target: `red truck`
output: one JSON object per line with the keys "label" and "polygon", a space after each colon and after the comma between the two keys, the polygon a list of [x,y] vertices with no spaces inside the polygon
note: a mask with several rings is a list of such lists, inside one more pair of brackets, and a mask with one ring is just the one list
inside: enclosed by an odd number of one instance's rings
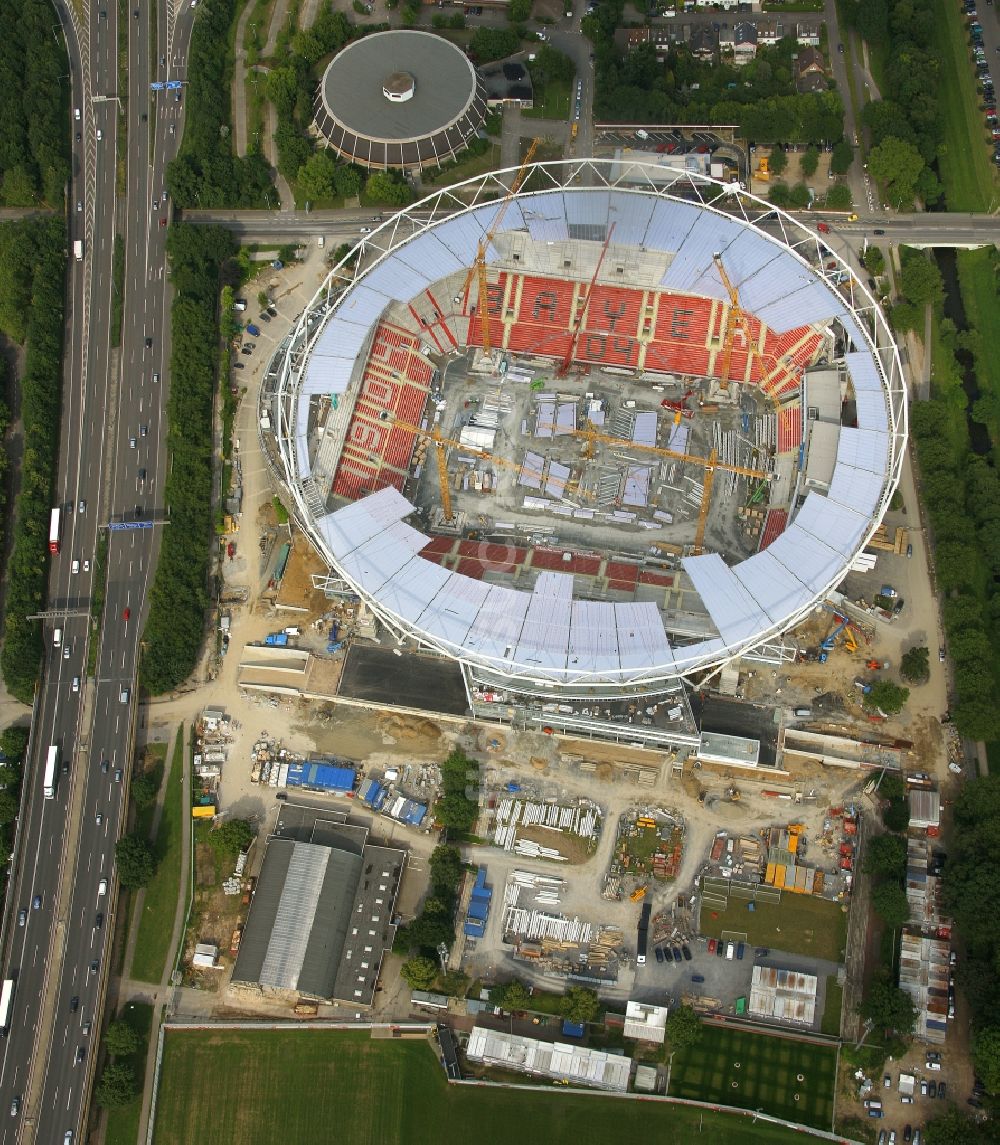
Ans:
{"label": "red truck", "polygon": [[820,233],[830,233],[830,228],[829,224],[822,222],[817,223],[817,228]]}

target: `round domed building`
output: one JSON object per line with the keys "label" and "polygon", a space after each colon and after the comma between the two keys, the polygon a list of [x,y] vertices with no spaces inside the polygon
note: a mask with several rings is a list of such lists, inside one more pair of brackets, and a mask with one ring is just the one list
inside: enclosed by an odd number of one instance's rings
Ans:
{"label": "round domed building", "polygon": [[322,78],[316,100],[315,123],[332,148],[348,161],[372,169],[437,167],[456,158],[467,147],[484,123],[487,111],[486,92],[475,67],[458,47],[439,37],[423,31],[393,30],[370,35],[349,44],[332,60]]}

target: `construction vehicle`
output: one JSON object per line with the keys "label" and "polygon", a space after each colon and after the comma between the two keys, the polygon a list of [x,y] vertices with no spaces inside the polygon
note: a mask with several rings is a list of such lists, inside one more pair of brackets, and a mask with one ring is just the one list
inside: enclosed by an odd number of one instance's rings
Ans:
{"label": "construction vehicle", "polygon": [[731,802],[739,802],[742,798],[741,792],[736,786],[732,786],[727,790],[726,795],[727,799]]}
{"label": "construction vehicle", "polygon": [[486,256],[488,247],[499,230],[508,207],[527,176],[529,167],[536,151],[541,142],[541,138],[534,138],[512,182],[509,190],[501,202],[488,231],[478,243],[476,258],[467,275],[462,294],[463,299],[467,298],[469,289],[474,275],[478,280],[478,296],[477,303],[481,325],[483,349],[486,354],[492,353],[488,298],[488,286],[486,272]]}
{"label": "construction vehicle", "polygon": [[872,659],[867,659],[865,667],[870,670],[888,670],[890,667],[890,662],[888,661]]}
{"label": "construction vehicle", "polygon": [[690,419],[694,417],[694,411],[689,408],[686,404],[687,400],[695,394],[696,390],[692,389],[688,389],[684,395],[678,399],[663,399],[660,404],[663,409],[667,409],[675,411],[679,413],[684,417]]}
{"label": "construction vehicle", "polygon": [[637,902],[642,900],[646,896],[648,889],[648,885],[643,885],[636,888],[629,896],[632,902]]}

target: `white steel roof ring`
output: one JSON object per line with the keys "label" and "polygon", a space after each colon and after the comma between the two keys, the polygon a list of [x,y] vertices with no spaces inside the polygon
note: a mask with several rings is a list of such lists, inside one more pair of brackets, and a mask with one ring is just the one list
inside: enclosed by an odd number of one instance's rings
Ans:
{"label": "white steel roof ring", "polygon": [[[829,494],[810,492],[778,541],[732,568],[714,554],[683,560],[720,635],[687,647],[668,640],[654,606],[570,600],[556,580],[541,578],[532,593],[474,581],[418,557],[425,539],[403,521],[413,508],[391,488],[330,515],[310,507],[306,419],[313,394],[343,392],[385,306],[410,297],[447,274],[470,266],[514,171],[494,172],[436,193],[385,221],[334,268],[299,320],[279,376],[275,404],[279,461],[300,524],[323,555],[393,631],[510,680],[543,684],[556,693],[585,691],[588,686],[636,691],[707,671],[774,638],[801,621],[839,581],[877,527],[900,478],[907,428],[906,390],[899,354],[881,309],[865,287],[854,278],[839,293],[831,279],[849,269],[805,224],[736,186],[686,174],[664,188],[661,169],[598,159],[536,164],[528,193],[515,197],[500,230],[541,234],[574,221],[615,220],[615,240],[675,252],[662,288],[720,297],[718,276],[709,274],[711,255],[719,249],[747,308],[776,329],[837,320],[851,344],[845,361],[857,396],[858,428],[844,427]],[[365,256],[365,269],[350,282],[339,273],[356,253]]]}

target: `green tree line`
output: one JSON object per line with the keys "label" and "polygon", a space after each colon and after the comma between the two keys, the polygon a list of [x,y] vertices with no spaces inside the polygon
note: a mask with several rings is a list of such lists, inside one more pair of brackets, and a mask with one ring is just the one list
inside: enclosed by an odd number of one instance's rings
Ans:
{"label": "green tree line", "polygon": [[23,429],[23,456],[20,487],[15,506],[11,552],[6,571],[7,598],[0,668],[10,693],[30,705],[41,666],[43,649],[39,622],[26,619],[44,607],[49,564],[48,531],[59,445],[63,369],[62,365],[66,260],[66,240],[63,221],[56,219],[35,219],[0,226],[0,330],[25,349],[20,382],[20,406]]}
{"label": "green tree line", "polygon": [[219,356],[219,298],[224,276],[238,280],[236,239],[225,228],[182,225],[171,227],[166,246],[175,293],[171,317],[171,384],[167,410],[167,446],[170,453],[164,493],[170,524],[163,531],[159,562],[150,594],[150,610],[143,637],[144,651],[140,669],[142,685],[155,695],[176,688],[194,669],[202,644],[209,593],[208,575],[212,536],[213,408]]}
{"label": "green tree line", "polygon": [[[193,208],[254,208],[267,206],[267,193],[272,187],[268,166],[259,152],[251,152],[241,158],[234,155],[231,134],[230,82],[232,66],[230,34],[236,8],[236,0],[202,0],[194,25],[188,61],[188,81],[183,90],[186,103],[183,141],[179,155],[167,167],[166,182],[177,206]],[[173,93],[159,93],[158,99],[173,99]]]}
{"label": "green tree line", "polygon": [[42,202],[54,207],[62,205],[64,188],[70,173],[67,99],[64,81],[69,69],[62,35],[55,34],[56,14],[48,0],[0,0],[0,24],[5,29],[0,46],[0,74],[5,80],[0,86],[0,202],[9,207],[28,207]]}

